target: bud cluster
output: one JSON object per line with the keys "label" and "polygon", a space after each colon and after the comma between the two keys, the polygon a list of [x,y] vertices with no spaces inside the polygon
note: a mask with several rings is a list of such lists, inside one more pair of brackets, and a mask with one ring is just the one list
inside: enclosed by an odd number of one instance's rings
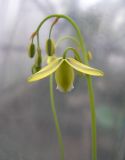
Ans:
{"label": "bud cluster", "polygon": [[36,73],[37,72],[41,69],[41,65],[42,61],[41,51],[40,47],[37,47],[37,50],[35,44],[34,45],[33,40],[29,46],[28,51],[29,58],[30,57],[31,58],[35,57],[35,62],[33,66],[32,67],[32,74]]}
{"label": "bud cluster", "polygon": [[[39,32],[35,31],[31,36],[31,40],[32,40],[30,45],[29,46],[28,50],[28,54],[30,58],[34,58],[35,59],[34,63],[32,67],[32,74],[34,74],[39,71],[41,70],[42,59],[41,50],[39,43]],[[58,22],[59,18],[56,18],[53,22],[51,26],[49,34],[49,38],[46,41],[45,47],[46,53],[48,57],[47,59],[47,63],[50,63],[52,59],[55,59],[56,58],[55,53],[55,45],[54,41],[51,37],[51,33],[54,25]],[[81,62],[81,59],[78,52],[80,51],[74,48],[68,47],[70,48],[66,49],[67,51],[71,49],[74,53],[74,57],[77,61]],[[92,59],[92,55],[90,51],[88,52],[87,53],[87,57],[88,61]],[[37,48],[35,45],[33,41],[36,36],[37,36]],[[66,54],[65,52],[63,57],[65,58],[67,53]],[[73,38],[72,38],[73,40],[75,39]],[[77,41],[76,39],[75,41]]]}

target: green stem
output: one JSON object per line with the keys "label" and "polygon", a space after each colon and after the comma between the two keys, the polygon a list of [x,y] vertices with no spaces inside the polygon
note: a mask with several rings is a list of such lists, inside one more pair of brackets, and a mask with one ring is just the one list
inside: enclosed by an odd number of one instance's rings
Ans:
{"label": "green stem", "polygon": [[51,106],[52,111],[55,124],[58,138],[58,140],[60,147],[60,159],[63,160],[64,160],[64,147],[61,133],[61,129],[60,129],[58,120],[55,107],[54,95],[53,90],[53,75],[51,75],[50,78],[50,92]]}
{"label": "green stem", "polygon": [[50,28],[49,35],[49,40],[51,37],[52,30],[54,26],[53,24],[52,24]]}
{"label": "green stem", "polygon": [[87,75],[86,77],[88,86],[88,90],[90,102],[91,117],[91,123],[92,129],[91,127],[92,133],[92,160],[97,160],[97,149],[96,142],[97,144],[96,139],[96,117],[95,106],[94,95],[94,91],[92,85],[92,81],[90,77],[90,76]]}
{"label": "green stem", "polygon": [[58,22],[59,18],[57,17],[53,22],[50,28],[49,36],[49,40],[51,38],[52,30],[55,24]]}
{"label": "green stem", "polygon": [[37,45],[39,49],[40,47],[39,36],[39,32],[37,32]]}
{"label": "green stem", "polygon": [[74,54],[78,61],[81,62],[81,59],[77,51],[75,51],[77,50],[71,47],[67,47],[69,48],[66,48],[63,54],[63,58],[65,59],[68,52],[69,51],[71,50]]}
{"label": "green stem", "polygon": [[[92,136],[92,160],[97,160],[96,142],[96,117],[95,110],[94,95],[92,84],[91,76],[86,75],[87,82],[88,88],[89,97],[90,101],[91,119]],[[78,36],[81,48],[84,60],[84,62],[87,66],[88,64],[88,60],[86,52],[87,53],[85,46],[84,40],[81,34],[81,32],[78,26],[70,17],[64,15],[58,14],[60,15],[56,14],[52,14],[54,15],[50,15],[45,18],[39,25],[36,31],[36,32],[40,32],[39,31],[41,27],[44,23],[47,20],[54,17],[61,18],[63,18],[69,21],[69,24],[70,22],[76,31],[77,35]]]}
{"label": "green stem", "polygon": [[56,49],[62,41],[70,39],[71,40],[74,42],[75,42],[76,46],[79,47],[80,47],[79,41],[74,37],[72,36],[67,35],[69,36],[67,36],[61,37],[56,43]]}

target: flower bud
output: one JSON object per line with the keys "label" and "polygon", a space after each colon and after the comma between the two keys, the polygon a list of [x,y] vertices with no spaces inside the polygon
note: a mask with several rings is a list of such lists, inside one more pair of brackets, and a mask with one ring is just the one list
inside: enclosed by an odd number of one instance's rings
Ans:
{"label": "flower bud", "polygon": [[46,51],[48,55],[49,56],[50,56],[54,55],[55,51],[55,45],[53,40],[52,39],[48,39],[46,42]]}
{"label": "flower bud", "polygon": [[71,91],[74,87],[73,88],[74,76],[74,71],[72,67],[70,66],[64,61],[61,65],[57,70],[55,73],[55,77],[57,85],[57,89],[58,89],[63,92],[66,92]]}
{"label": "flower bud", "polygon": [[35,63],[32,67],[32,74],[34,74],[40,70],[41,68],[41,66],[37,66]]}
{"label": "flower bud", "polygon": [[28,54],[30,58],[34,57],[35,53],[35,46],[33,42],[29,45],[28,52]]}
{"label": "flower bud", "polygon": [[37,66],[41,66],[42,59],[41,54],[41,49],[39,48],[37,48],[37,53],[35,59],[35,63]]}
{"label": "flower bud", "polygon": [[91,52],[89,50],[87,53],[87,57],[89,61],[92,60],[93,57]]}

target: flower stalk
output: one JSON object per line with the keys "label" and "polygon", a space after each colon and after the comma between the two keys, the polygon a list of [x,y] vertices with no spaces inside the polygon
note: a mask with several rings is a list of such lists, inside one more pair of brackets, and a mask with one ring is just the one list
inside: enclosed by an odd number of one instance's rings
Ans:
{"label": "flower stalk", "polygon": [[56,113],[55,104],[54,96],[53,87],[53,75],[51,75],[50,78],[50,96],[51,104],[51,108],[53,115],[54,120],[57,133],[59,145],[60,145],[60,159],[63,160],[64,160],[64,147],[62,137],[61,130],[59,126],[58,118]]}

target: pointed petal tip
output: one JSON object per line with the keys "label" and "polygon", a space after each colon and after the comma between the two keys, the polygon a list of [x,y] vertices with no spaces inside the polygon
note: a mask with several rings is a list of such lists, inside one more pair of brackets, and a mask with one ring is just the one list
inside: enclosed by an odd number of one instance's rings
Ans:
{"label": "pointed petal tip", "polygon": [[95,68],[93,68],[78,61],[72,58],[68,58],[66,61],[71,67],[78,71],[87,75],[96,76],[104,76],[104,73],[102,71]]}
{"label": "pointed petal tip", "polygon": [[104,72],[102,72],[101,76],[103,77],[104,76]]}
{"label": "pointed petal tip", "polygon": [[100,70],[99,69],[99,73],[98,76],[103,77],[104,76],[104,72]]}
{"label": "pointed petal tip", "polygon": [[27,82],[30,83],[32,82],[32,80],[31,76],[27,78]]}
{"label": "pointed petal tip", "polygon": [[[102,71],[98,70],[96,70],[96,73],[91,75],[92,76],[103,77],[104,75],[104,73]],[[89,73],[88,75],[90,75]]]}

